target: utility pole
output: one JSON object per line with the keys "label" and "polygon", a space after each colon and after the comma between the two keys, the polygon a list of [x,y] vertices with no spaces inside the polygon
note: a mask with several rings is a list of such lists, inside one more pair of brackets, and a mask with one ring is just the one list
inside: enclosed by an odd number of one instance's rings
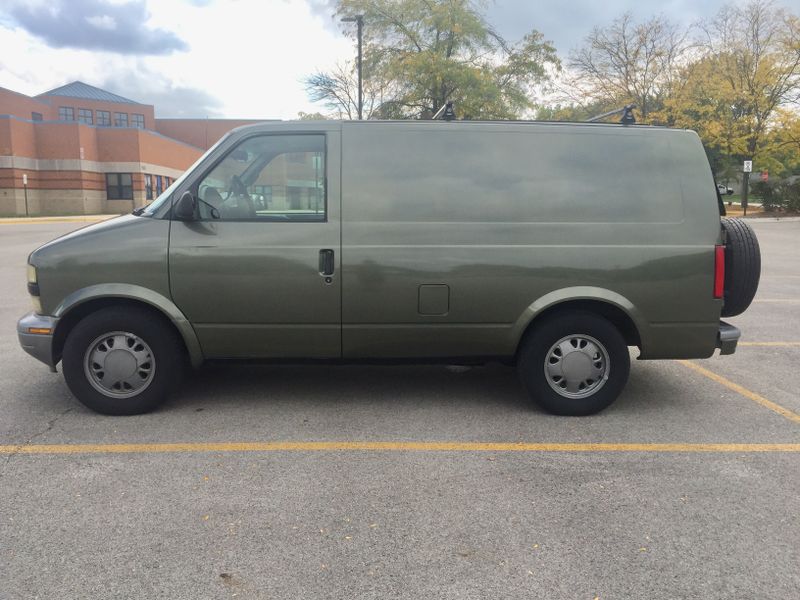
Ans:
{"label": "utility pole", "polygon": [[357,22],[357,33],[358,47],[357,64],[358,92],[358,120],[363,120],[363,94],[362,71],[362,49],[363,27],[363,15],[359,14],[351,17],[345,17],[340,20],[343,22]]}

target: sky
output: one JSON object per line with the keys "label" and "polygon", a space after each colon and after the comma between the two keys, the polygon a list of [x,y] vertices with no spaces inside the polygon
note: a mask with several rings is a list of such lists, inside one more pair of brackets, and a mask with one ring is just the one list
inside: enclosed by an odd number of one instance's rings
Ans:
{"label": "sky", "polygon": [[[335,0],[1,0],[0,5],[0,86],[33,96],[77,79],[143,103],[155,104],[156,117],[295,118],[299,111],[314,112],[322,109],[308,100],[302,81],[305,76],[353,58],[356,46],[332,17]],[[563,59],[593,27],[605,25],[627,10],[640,19],[659,13],[685,26],[714,15],[725,2],[721,0],[563,0],[556,4],[531,0],[500,0],[486,3],[487,18],[500,34],[513,42],[535,28],[552,41]],[[776,3],[791,8],[796,0]]]}

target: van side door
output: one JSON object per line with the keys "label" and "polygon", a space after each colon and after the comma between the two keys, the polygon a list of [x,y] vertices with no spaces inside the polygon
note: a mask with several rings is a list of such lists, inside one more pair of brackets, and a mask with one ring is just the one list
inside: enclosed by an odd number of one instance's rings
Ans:
{"label": "van side door", "polygon": [[169,253],[170,290],[174,301],[192,323],[206,358],[339,358],[341,354],[340,229],[340,134],[335,123],[324,130],[309,132],[256,132],[240,136],[217,161],[198,175],[188,188],[196,200],[196,218],[186,221],[172,220]]}

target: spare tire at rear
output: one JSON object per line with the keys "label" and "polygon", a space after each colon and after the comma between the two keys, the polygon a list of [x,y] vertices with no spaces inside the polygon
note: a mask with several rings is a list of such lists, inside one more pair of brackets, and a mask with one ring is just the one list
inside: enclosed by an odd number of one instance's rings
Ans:
{"label": "spare tire at rear", "polygon": [[761,261],[759,244],[753,229],[743,220],[735,218],[721,218],[722,229],[726,232],[725,259],[724,304],[721,314],[725,317],[735,316],[744,312],[750,305],[756,293],[760,279]]}

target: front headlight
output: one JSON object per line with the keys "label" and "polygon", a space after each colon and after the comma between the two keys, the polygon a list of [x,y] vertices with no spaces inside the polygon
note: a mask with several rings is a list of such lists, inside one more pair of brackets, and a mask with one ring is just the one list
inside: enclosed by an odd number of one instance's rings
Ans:
{"label": "front headlight", "polygon": [[28,283],[37,283],[37,278],[36,267],[28,263],[27,268],[27,279]]}

